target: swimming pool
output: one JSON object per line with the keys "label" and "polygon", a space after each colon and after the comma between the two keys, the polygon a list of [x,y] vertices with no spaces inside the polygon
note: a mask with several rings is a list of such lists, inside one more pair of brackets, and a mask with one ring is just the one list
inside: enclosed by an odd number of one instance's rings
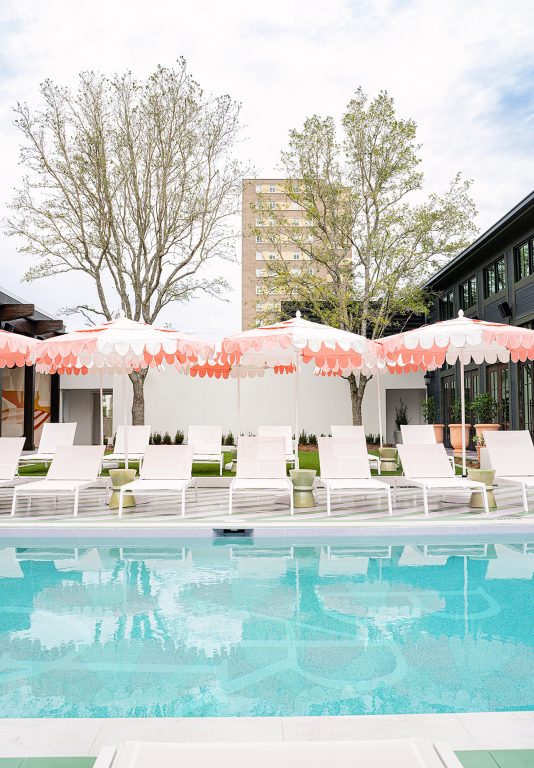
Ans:
{"label": "swimming pool", "polygon": [[103,546],[87,544],[32,546],[13,545],[0,547],[0,717],[120,717],[341,715],[519,710],[534,707],[534,546],[525,542],[417,543],[345,540],[333,544],[255,541],[246,538],[187,544]]}

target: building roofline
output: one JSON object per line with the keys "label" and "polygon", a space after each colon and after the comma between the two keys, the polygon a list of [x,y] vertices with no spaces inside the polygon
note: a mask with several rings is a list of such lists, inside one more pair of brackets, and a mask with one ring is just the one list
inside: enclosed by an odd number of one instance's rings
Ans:
{"label": "building roofline", "polygon": [[439,270],[425,283],[424,287],[429,288],[450,270],[455,268],[462,260],[476,252],[480,248],[488,243],[494,237],[500,233],[502,229],[512,224],[515,219],[526,211],[530,207],[534,207],[534,191],[532,191],[494,224],[474,241]]}
{"label": "building roofline", "polygon": [[[19,296],[9,289],[6,289],[0,286],[0,294],[3,294],[7,297],[13,299],[14,303],[25,304],[28,302],[20,296]],[[45,319],[56,320],[57,316],[46,310],[32,303],[35,311]]]}

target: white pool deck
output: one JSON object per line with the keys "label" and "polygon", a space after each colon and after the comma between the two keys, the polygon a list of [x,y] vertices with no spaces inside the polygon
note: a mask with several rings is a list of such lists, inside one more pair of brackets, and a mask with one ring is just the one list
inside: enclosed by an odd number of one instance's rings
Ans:
{"label": "white pool deck", "polygon": [[115,534],[153,536],[169,535],[205,536],[221,529],[253,529],[256,536],[288,535],[301,532],[311,535],[342,535],[364,531],[368,534],[381,534],[405,532],[449,532],[465,530],[495,532],[534,532],[534,493],[530,513],[523,512],[519,491],[513,488],[500,488],[495,491],[497,506],[487,517],[483,511],[468,507],[470,493],[433,494],[430,498],[430,515],[424,516],[421,493],[413,488],[399,488],[393,514],[389,515],[383,498],[345,495],[333,497],[331,516],[326,514],[326,493],[321,487],[315,490],[317,506],[310,509],[297,510],[290,516],[287,497],[271,493],[239,495],[234,502],[234,515],[228,516],[228,478],[203,479],[199,480],[198,502],[193,489],[188,491],[185,517],[181,516],[178,500],[170,498],[144,499],[120,518],[115,510],[110,510],[106,503],[107,487],[105,481],[81,495],[79,515],[74,519],[71,498],[61,497],[56,502],[49,498],[33,498],[30,506],[27,500],[20,500],[15,517],[10,516],[12,490],[0,488],[0,536],[17,535],[83,535],[96,537]]}
{"label": "white pool deck", "polygon": [[[71,502],[61,498],[55,506],[50,499],[34,499],[30,509],[23,502],[14,518],[10,516],[11,492],[0,489],[0,539],[23,537],[87,537],[94,541],[111,537],[182,538],[213,536],[214,529],[253,529],[255,537],[290,536],[392,536],[404,534],[454,535],[468,533],[483,535],[519,534],[534,537],[534,500],[530,514],[523,513],[518,491],[509,488],[496,490],[497,508],[488,515],[468,507],[469,495],[449,495],[445,501],[438,496],[433,497],[429,517],[424,516],[421,495],[411,489],[399,490],[393,517],[388,516],[384,501],[346,496],[333,500],[331,517],[326,515],[324,489],[316,490],[317,507],[309,510],[297,510],[291,518],[286,499],[267,494],[238,497],[233,517],[229,518],[227,481],[201,479],[198,501],[189,493],[185,517],[180,517],[177,500],[158,499],[141,504],[120,518],[106,506],[106,489],[103,485],[82,496],[79,516],[73,519]],[[76,719],[0,719],[0,757],[96,755],[102,745],[115,745],[127,739],[169,741],[231,741],[373,739],[420,736],[436,741],[446,741],[456,750],[534,748],[534,711],[496,713],[250,718]]]}
{"label": "white pool deck", "polygon": [[401,715],[248,718],[72,719],[0,719],[0,757],[39,756],[95,756],[103,745],[116,745],[125,740],[177,742],[187,741],[277,741],[381,739],[423,737],[435,741],[447,741],[454,750],[486,749],[521,749],[534,748],[534,712],[506,712],[502,713],[488,713]]}

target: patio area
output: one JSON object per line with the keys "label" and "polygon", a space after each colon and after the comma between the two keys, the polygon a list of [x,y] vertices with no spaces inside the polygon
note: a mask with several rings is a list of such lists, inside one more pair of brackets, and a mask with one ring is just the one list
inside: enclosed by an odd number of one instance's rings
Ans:
{"label": "patio area", "polygon": [[[398,488],[392,516],[388,515],[386,499],[378,497],[348,496],[334,498],[330,517],[326,512],[326,491],[320,487],[315,488],[316,507],[296,510],[294,515],[290,516],[287,495],[267,493],[261,495],[243,494],[238,496],[232,516],[228,515],[228,478],[198,478],[198,501],[193,488],[187,492],[186,515],[182,518],[178,501],[172,498],[140,499],[136,507],[125,510],[122,519],[106,505],[108,479],[102,478],[101,485],[82,494],[78,518],[72,516],[72,500],[59,497],[56,504],[50,499],[33,497],[31,507],[22,501],[14,518],[10,515],[11,493],[4,490],[0,496],[0,535],[14,529],[30,531],[63,528],[72,530],[90,527],[91,533],[106,529],[126,530],[137,527],[194,531],[231,530],[239,529],[265,531],[298,529],[317,530],[324,533],[326,528],[340,531],[355,528],[419,528],[444,529],[461,526],[494,530],[502,527],[534,532],[534,512],[524,514],[520,494],[513,488],[500,488],[495,491],[497,506],[487,517],[482,510],[469,508],[469,494],[455,492],[443,497],[436,494],[431,500],[429,515],[425,517],[421,493],[412,488]],[[393,484],[397,478],[391,477],[386,480]]]}

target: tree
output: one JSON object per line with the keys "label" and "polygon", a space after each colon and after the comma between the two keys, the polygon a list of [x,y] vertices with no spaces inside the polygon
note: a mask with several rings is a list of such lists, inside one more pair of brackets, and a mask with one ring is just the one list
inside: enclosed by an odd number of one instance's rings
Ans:
{"label": "tree", "polygon": [[[332,117],[312,116],[306,120],[302,129],[290,131],[289,148],[282,155],[287,203],[277,205],[268,200],[261,205],[256,233],[278,253],[278,258],[266,262],[265,292],[298,304],[321,322],[374,338],[380,337],[398,315],[426,312],[428,299],[421,288],[426,277],[469,242],[476,230],[472,222],[477,212],[469,195],[470,183],[456,175],[444,195],[422,196],[423,182],[414,121],[397,118],[393,100],[386,92],[379,93],[371,102],[360,88],[348,105],[338,129]],[[348,375],[354,424],[361,424],[361,406],[368,377]],[[260,319],[273,319],[279,312],[280,304],[273,303]]]}
{"label": "tree", "polygon": [[[203,268],[213,257],[232,258],[234,245],[233,218],[238,210],[243,169],[232,154],[240,130],[239,119],[240,107],[227,96],[207,97],[188,73],[184,59],[173,69],[159,67],[145,82],[135,80],[130,73],[109,77],[91,72],[81,74],[76,92],[47,80],[41,85],[42,107],[33,111],[25,104],[16,104],[16,125],[22,135],[21,164],[27,173],[10,206],[12,212],[6,223],[9,234],[23,237],[21,251],[36,257],[38,263],[24,275],[28,281],[68,272],[80,272],[92,281],[96,298],[65,309],[66,313],[79,312],[90,322],[112,318],[120,307],[129,318],[152,324],[165,307],[174,301],[186,301],[200,291],[219,298],[228,286],[221,277],[206,276]],[[134,425],[144,422],[144,371],[130,375],[134,392],[132,415]]]}

